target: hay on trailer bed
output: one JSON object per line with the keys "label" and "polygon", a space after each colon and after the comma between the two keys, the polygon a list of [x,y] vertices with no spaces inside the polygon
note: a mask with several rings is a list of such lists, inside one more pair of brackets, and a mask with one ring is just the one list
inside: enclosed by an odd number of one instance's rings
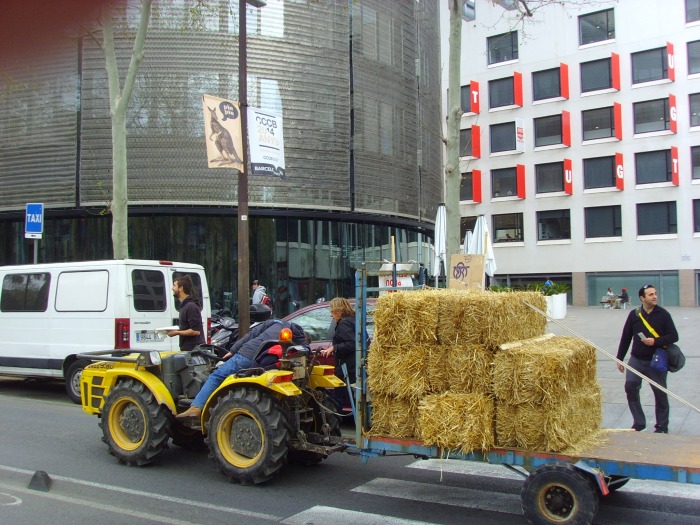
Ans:
{"label": "hay on trailer bed", "polygon": [[440,447],[446,450],[456,450],[465,454],[475,450],[487,450],[493,447],[495,443],[493,424],[494,416],[494,403],[490,397],[482,394],[467,394],[448,391],[441,394],[428,395],[419,402],[418,409],[418,429],[420,439],[427,445]]}
{"label": "hay on trailer bed", "polygon": [[399,291],[378,297],[374,314],[374,339],[382,345],[402,346],[437,342],[438,303],[439,291],[431,290],[421,290],[417,291]]}
{"label": "hay on trailer bed", "polygon": [[399,438],[416,438],[418,434],[417,426],[418,416],[418,403],[416,400],[402,399],[387,395],[372,393],[372,410],[371,429],[365,433],[368,436],[389,436]]}
{"label": "hay on trailer bed", "polygon": [[407,399],[418,399],[428,392],[428,355],[432,345],[416,344],[401,347],[380,344],[373,342],[367,361],[367,375],[368,387],[373,395],[377,393]]}

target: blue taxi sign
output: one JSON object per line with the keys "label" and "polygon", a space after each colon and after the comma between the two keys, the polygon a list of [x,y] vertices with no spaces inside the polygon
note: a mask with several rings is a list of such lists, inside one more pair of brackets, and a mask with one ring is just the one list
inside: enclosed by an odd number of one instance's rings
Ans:
{"label": "blue taxi sign", "polygon": [[40,239],[42,238],[43,230],[44,208],[44,203],[29,203],[26,205],[25,224],[25,238]]}

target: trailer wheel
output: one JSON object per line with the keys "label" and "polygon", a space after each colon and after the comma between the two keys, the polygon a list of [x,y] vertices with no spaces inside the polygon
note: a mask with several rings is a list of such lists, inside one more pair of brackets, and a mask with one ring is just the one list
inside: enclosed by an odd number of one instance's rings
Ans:
{"label": "trailer wheel", "polygon": [[608,489],[611,493],[616,491],[626,485],[630,478],[626,476],[612,475],[614,476],[610,476],[608,483]]}
{"label": "trailer wheel", "polygon": [[212,411],[212,415],[207,425],[209,431],[206,440],[211,452],[211,456],[230,481],[236,481],[242,484],[257,484],[265,482],[278,473],[287,462],[290,436],[290,430],[285,413],[275,398],[267,392],[255,388],[241,387],[228,393],[219,399]]}
{"label": "trailer wheel", "polygon": [[65,382],[66,392],[69,398],[76,404],[81,404],[81,388],[80,384],[82,371],[87,366],[88,362],[81,360],[77,360],[69,366],[65,375]]}
{"label": "trailer wheel", "polygon": [[102,419],[100,425],[103,431],[103,440],[109,447],[110,453],[124,464],[141,466],[153,462],[168,448],[168,418],[169,410],[164,406],[158,404],[150,391],[141,382],[130,379],[118,383],[107,396],[102,411]]}
{"label": "trailer wheel", "polygon": [[599,497],[597,489],[583,473],[570,464],[548,464],[540,467],[531,473],[525,482],[521,494],[523,512],[529,523],[536,525],[590,525],[598,511]]}

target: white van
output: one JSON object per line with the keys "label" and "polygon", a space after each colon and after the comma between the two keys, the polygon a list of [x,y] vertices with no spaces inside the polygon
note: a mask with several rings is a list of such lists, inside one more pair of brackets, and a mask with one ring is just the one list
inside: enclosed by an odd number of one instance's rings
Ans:
{"label": "white van", "polygon": [[178,325],[179,302],[173,297],[171,287],[174,278],[184,274],[191,275],[196,294],[202,304],[203,325],[207,331],[211,325],[211,311],[208,288],[203,266],[165,261],[129,260],[108,260],[84,262],[8,266],[0,266],[0,371],[0,375],[65,378],[67,395],[76,403],[80,402],[80,373],[87,363],[76,358],[76,354],[89,351],[143,349],[162,350],[179,349],[179,337],[170,337],[155,329]]}

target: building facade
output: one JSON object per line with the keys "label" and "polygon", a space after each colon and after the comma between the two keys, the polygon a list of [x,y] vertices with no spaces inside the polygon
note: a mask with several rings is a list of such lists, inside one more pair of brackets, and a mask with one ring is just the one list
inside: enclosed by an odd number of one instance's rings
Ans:
{"label": "building facade", "polygon": [[[250,276],[266,286],[282,315],[317,298],[353,294],[353,268],[366,260],[429,260],[432,225],[441,196],[442,166],[439,54],[439,11],[437,1],[326,0],[322,1],[269,0],[264,8],[247,7],[248,105],[283,115],[286,177],[249,176]],[[185,0],[155,0],[143,59],[128,113],[127,132],[129,227],[129,255],[134,258],[180,260],[205,265],[215,301],[235,308],[237,243],[237,180],[235,170],[207,168],[202,94],[238,100],[238,1],[221,0],[194,4]],[[39,262],[111,259],[111,128],[104,55],[98,44],[102,34],[76,31],[39,56],[2,59],[0,85],[0,264],[32,263],[34,245],[24,238],[25,203],[43,202],[47,211],[43,238],[38,244]],[[125,1],[116,33],[117,57],[123,72],[127,67],[140,10],[140,1]]]}
{"label": "building facade", "polygon": [[[552,280],[571,284],[574,305],[596,305],[609,286],[618,294],[623,286],[638,305],[637,290],[649,282],[658,288],[662,304],[689,306],[700,305],[700,0],[669,2],[623,0],[580,7],[548,5],[518,24],[510,2],[469,1],[469,12],[462,26],[460,159],[462,235],[481,214],[489,220],[500,284],[513,285]],[[443,63],[449,51],[446,30],[449,14],[443,9]],[[447,67],[443,68],[443,84],[447,86]]]}

